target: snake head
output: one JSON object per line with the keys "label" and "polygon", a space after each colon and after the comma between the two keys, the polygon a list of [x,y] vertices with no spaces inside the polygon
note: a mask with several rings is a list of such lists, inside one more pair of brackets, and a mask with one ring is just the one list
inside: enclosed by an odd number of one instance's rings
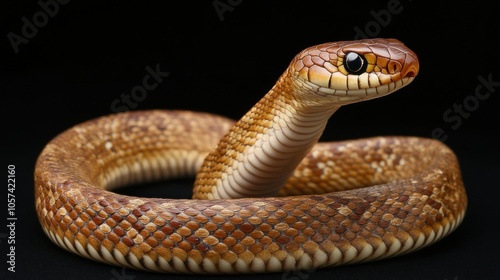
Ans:
{"label": "snake head", "polygon": [[397,90],[409,84],[419,72],[419,63],[416,54],[401,42],[395,39],[364,39],[366,40],[348,41],[321,44],[306,49],[299,53],[292,61],[287,73],[292,76],[292,81],[298,85],[296,95],[312,102],[325,104],[325,98],[338,105],[343,105],[384,96]]}

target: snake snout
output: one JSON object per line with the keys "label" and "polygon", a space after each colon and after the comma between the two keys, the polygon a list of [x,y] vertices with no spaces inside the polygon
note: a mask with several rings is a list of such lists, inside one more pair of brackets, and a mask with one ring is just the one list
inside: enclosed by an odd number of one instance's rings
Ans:
{"label": "snake snout", "polygon": [[401,71],[401,77],[404,78],[412,78],[416,77],[419,71],[419,62],[417,56],[413,53],[408,53],[404,61],[403,67]]}

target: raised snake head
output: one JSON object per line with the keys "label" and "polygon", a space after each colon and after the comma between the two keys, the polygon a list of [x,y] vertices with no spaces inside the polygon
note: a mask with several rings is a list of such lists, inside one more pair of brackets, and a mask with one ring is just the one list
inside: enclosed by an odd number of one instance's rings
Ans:
{"label": "raised snake head", "polygon": [[328,104],[343,105],[384,96],[397,90],[409,84],[419,72],[419,62],[415,53],[398,40],[394,39],[367,39],[355,41],[345,41],[330,43],[326,43],[307,48],[294,57],[286,73],[297,90],[295,98],[304,98],[306,101],[324,103],[326,99]]}

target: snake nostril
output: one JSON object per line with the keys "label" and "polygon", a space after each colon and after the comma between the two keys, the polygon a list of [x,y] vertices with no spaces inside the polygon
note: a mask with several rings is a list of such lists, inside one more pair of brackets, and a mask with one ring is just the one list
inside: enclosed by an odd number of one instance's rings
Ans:
{"label": "snake nostril", "polygon": [[398,68],[398,66],[395,62],[392,66],[392,73],[393,73],[397,72]]}

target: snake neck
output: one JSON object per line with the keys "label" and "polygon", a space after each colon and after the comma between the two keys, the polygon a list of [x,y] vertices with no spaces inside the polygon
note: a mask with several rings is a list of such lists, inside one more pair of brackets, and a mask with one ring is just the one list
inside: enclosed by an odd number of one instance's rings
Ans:
{"label": "snake neck", "polygon": [[207,156],[198,173],[195,182],[195,189],[193,198],[202,199],[234,198],[275,196],[300,162],[318,141],[323,132],[329,118],[340,106],[303,106],[304,102],[296,102],[297,87],[292,84],[285,73],[276,84],[259,102],[240,119],[220,141],[216,148]]}

